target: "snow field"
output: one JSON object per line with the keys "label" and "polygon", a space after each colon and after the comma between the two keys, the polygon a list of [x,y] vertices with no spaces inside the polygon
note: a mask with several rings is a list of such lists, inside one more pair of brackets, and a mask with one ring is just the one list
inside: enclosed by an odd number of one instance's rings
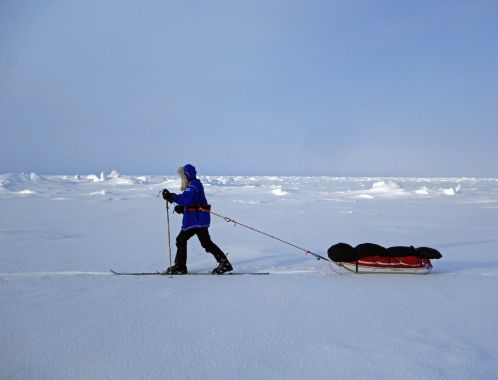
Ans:
{"label": "snow field", "polygon": [[[385,245],[429,245],[442,251],[444,258],[433,262],[434,272],[428,275],[354,275],[307,256],[299,251],[214,217],[210,231],[213,239],[229,256],[237,271],[271,271],[271,276],[120,277],[108,274],[108,268],[138,271],[163,270],[168,264],[165,209],[163,200],[155,197],[161,188],[179,191],[177,176],[125,176],[115,172],[106,175],[46,176],[35,174],[0,174],[0,354],[0,379],[107,379],[166,378],[177,379],[264,378],[273,379],[330,378],[353,379],[495,379],[498,372],[498,345],[495,333],[498,313],[498,180],[473,178],[431,179],[405,178],[263,177],[202,177],[213,211],[265,231],[326,256],[327,247],[340,241],[356,244],[369,241]],[[206,271],[214,267],[214,261],[195,240],[189,242],[189,270]],[[180,216],[171,214],[173,239],[179,231]]]}

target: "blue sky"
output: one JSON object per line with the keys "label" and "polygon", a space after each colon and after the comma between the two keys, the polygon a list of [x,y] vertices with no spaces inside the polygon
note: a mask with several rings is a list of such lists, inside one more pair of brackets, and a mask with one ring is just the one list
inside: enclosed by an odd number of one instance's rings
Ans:
{"label": "blue sky", "polygon": [[82,173],[113,169],[132,174],[174,173],[179,164],[192,162],[202,174],[428,176],[498,176],[498,2],[494,1],[92,1],[5,1],[0,2],[0,172]]}

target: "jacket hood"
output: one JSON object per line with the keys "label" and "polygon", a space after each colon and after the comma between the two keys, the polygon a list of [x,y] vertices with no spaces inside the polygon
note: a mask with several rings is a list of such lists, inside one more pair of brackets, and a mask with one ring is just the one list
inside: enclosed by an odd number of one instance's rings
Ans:
{"label": "jacket hood", "polygon": [[189,164],[188,164],[183,167],[185,175],[189,181],[196,179],[196,169],[193,165]]}

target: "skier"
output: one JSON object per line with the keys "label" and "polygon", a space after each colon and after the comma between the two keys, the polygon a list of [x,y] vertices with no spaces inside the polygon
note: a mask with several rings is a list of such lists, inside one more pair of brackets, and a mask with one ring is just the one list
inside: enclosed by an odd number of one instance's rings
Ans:
{"label": "skier", "polygon": [[181,179],[181,186],[182,194],[175,194],[166,189],[162,190],[162,195],[164,199],[170,203],[176,203],[174,211],[183,215],[181,231],[176,239],[177,252],[175,259],[175,264],[167,269],[166,274],[187,274],[187,241],[196,234],[203,248],[214,256],[219,265],[211,271],[212,274],[221,274],[234,270],[223,251],[211,240],[208,229],[210,222],[210,206],[207,202],[203,186],[200,180],[196,178],[196,170],[193,165],[188,164],[178,169],[178,173]]}

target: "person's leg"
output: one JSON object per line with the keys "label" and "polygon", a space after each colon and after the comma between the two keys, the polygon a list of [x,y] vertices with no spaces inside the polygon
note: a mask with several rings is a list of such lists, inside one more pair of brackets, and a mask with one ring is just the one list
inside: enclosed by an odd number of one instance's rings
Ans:
{"label": "person's leg", "polygon": [[223,251],[211,240],[209,233],[208,228],[200,228],[195,231],[200,242],[202,247],[204,248],[206,252],[210,253],[213,255],[217,262],[227,261],[227,258]]}
{"label": "person's leg", "polygon": [[223,252],[217,245],[213,243],[211,239],[207,228],[202,228],[195,231],[200,241],[202,246],[206,251],[206,252],[211,253],[219,264],[216,268],[212,270],[211,274],[220,274],[220,275],[233,270],[232,266]]}
{"label": "person's leg", "polygon": [[175,265],[182,267],[186,267],[187,259],[187,242],[196,232],[192,229],[188,230],[182,230],[178,235],[176,239],[177,252],[175,259]]}

